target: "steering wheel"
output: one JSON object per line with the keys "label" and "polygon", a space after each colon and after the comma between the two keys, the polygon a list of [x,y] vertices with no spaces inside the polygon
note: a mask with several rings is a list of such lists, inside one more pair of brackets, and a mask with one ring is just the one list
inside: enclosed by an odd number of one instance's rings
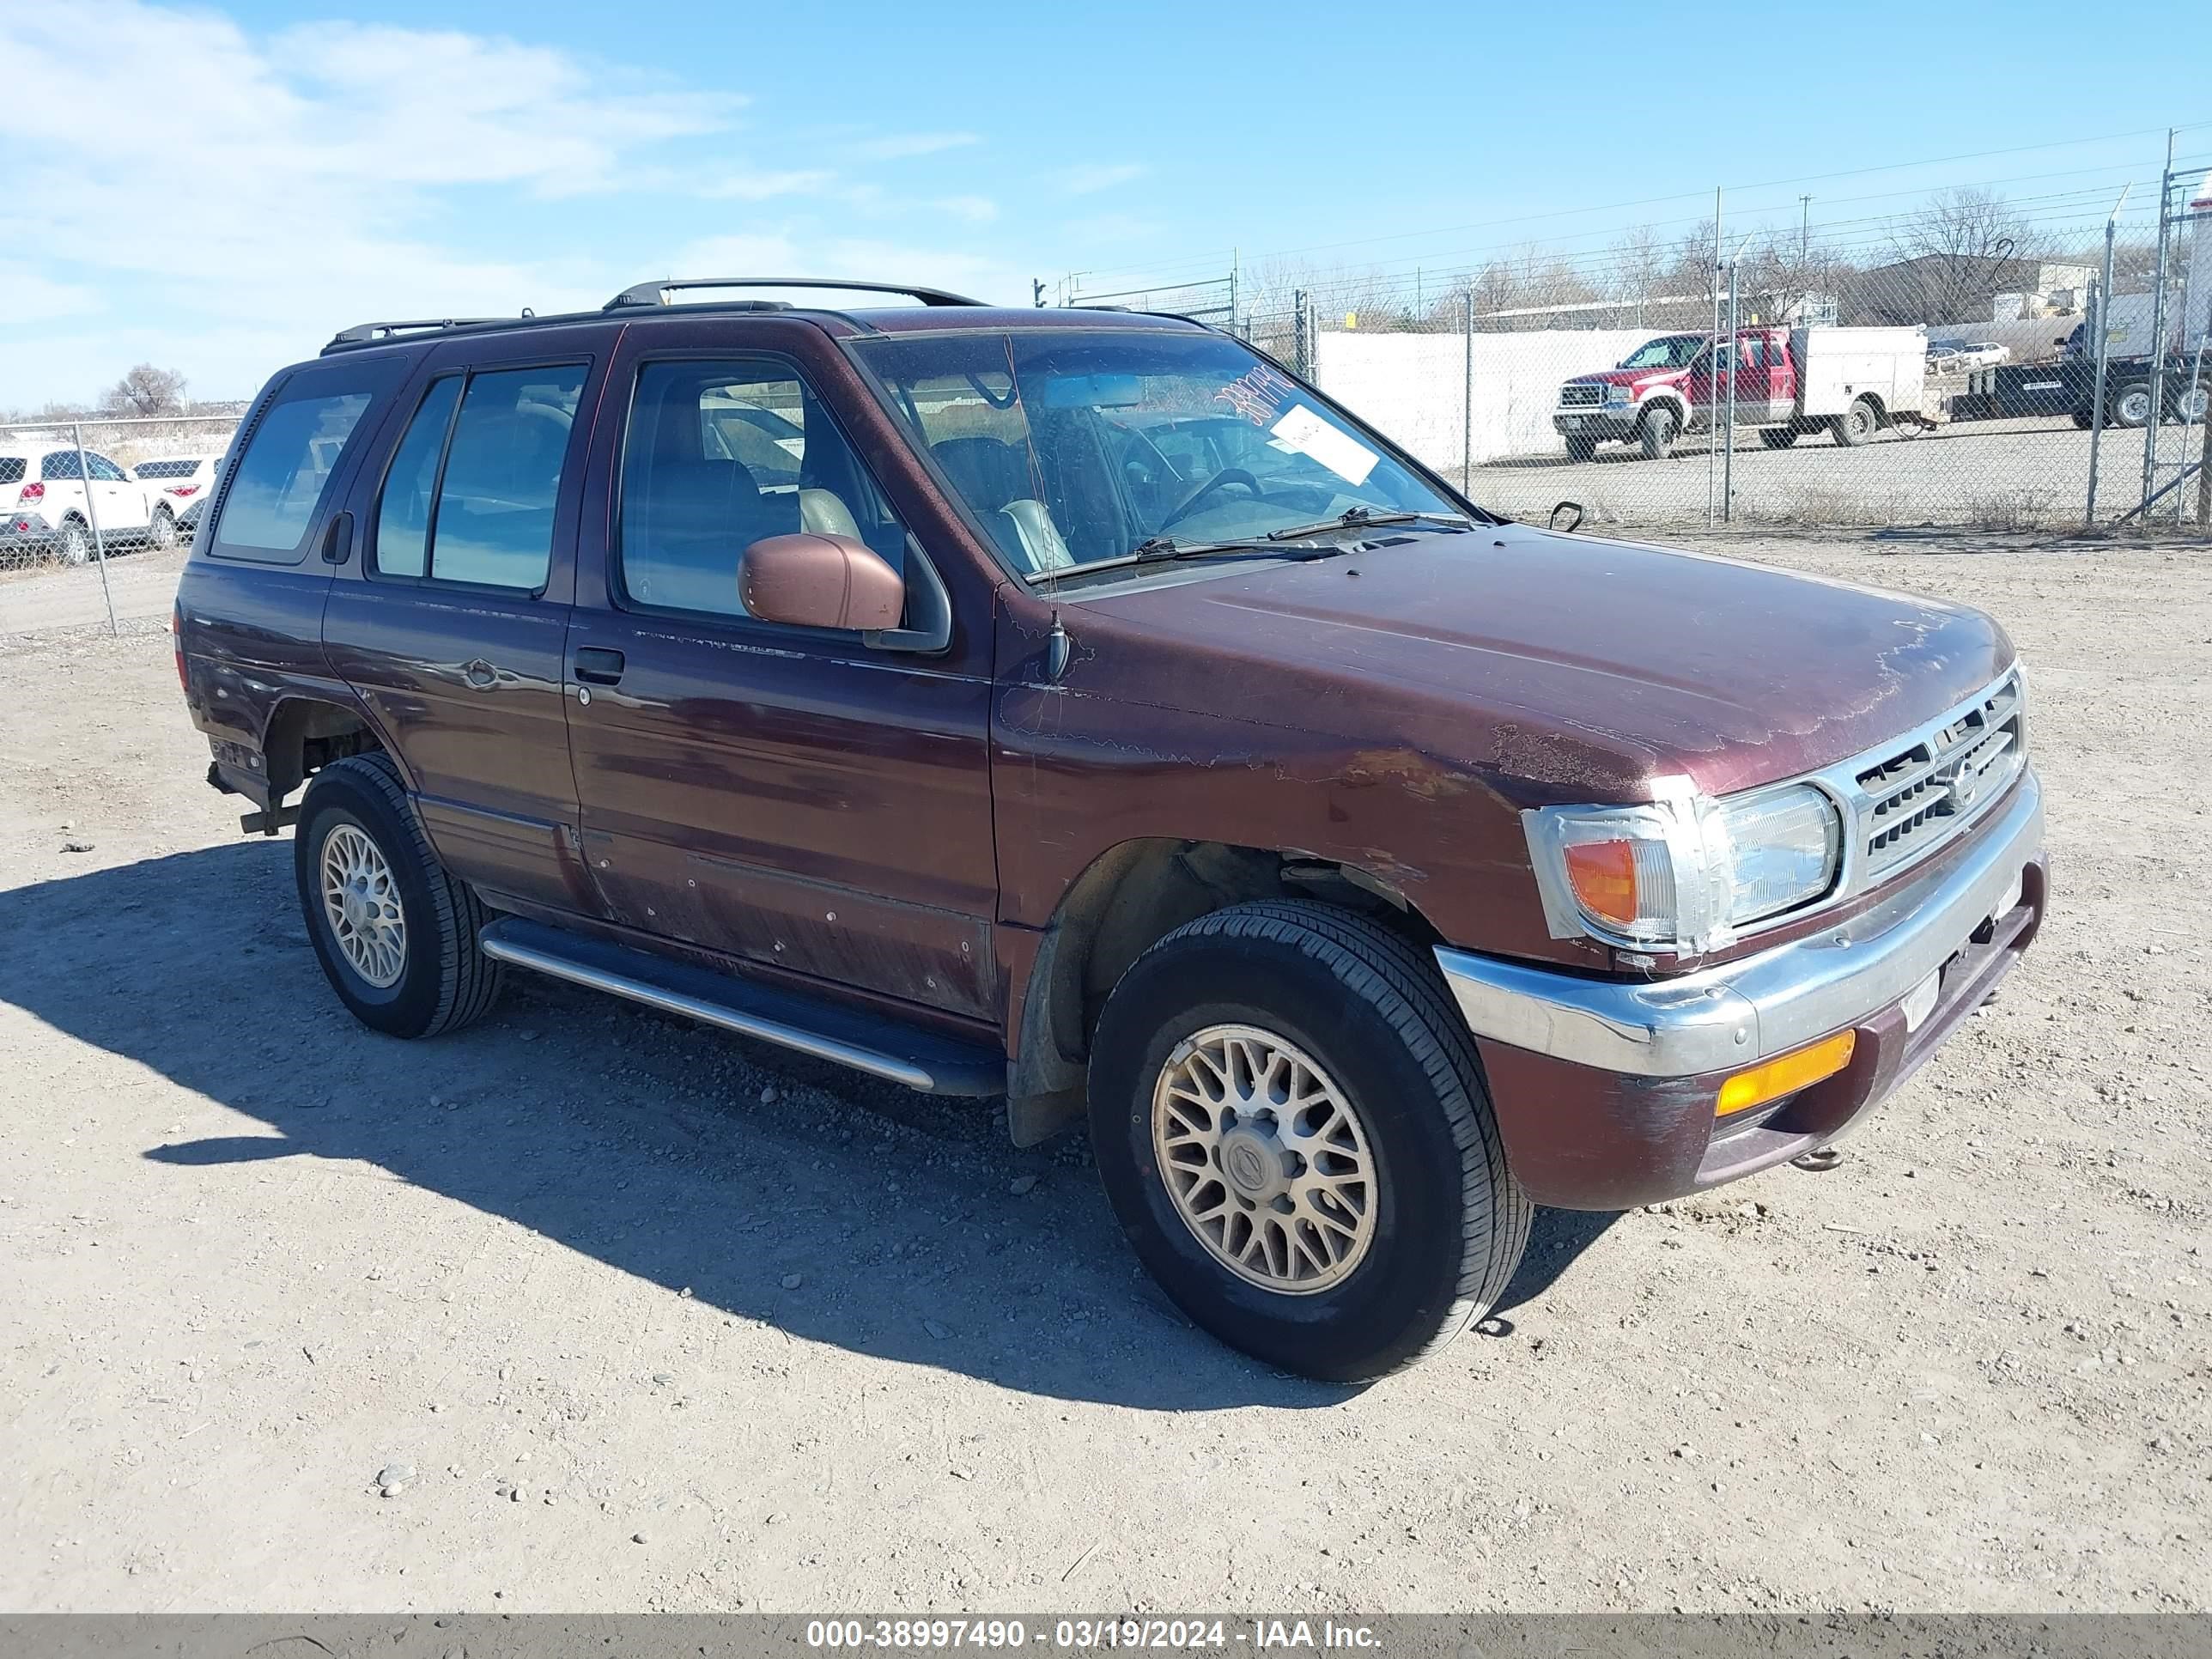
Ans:
{"label": "steering wheel", "polygon": [[1255,498],[1264,498],[1264,492],[1257,479],[1245,469],[1229,467],[1214,473],[1186,493],[1164,515],[1157,527],[1158,532],[1164,532],[1187,516],[1218,489],[1228,484],[1239,484],[1248,489]]}

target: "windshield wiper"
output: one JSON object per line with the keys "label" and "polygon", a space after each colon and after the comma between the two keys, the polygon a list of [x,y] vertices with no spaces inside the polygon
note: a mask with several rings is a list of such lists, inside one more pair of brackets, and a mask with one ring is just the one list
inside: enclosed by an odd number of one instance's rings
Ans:
{"label": "windshield wiper", "polygon": [[1356,505],[1333,519],[1267,532],[1267,538],[1272,541],[1293,541],[1338,529],[1422,523],[1436,524],[1456,530],[1472,529],[1472,520],[1455,514],[1408,511],[1380,511]]}
{"label": "windshield wiper", "polygon": [[1296,549],[1267,540],[1240,539],[1187,543],[1156,535],[1138,543],[1127,554],[1029,573],[1024,579],[1033,586],[1064,579],[1157,563],[1202,559],[1264,559],[1279,562],[1310,562],[1352,551],[1350,547]]}
{"label": "windshield wiper", "polygon": [[1291,559],[1314,556],[1289,550],[1271,539],[1229,539],[1199,542],[1183,542],[1156,534],[1137,544],[1127,556],[1130,562],[1139,564],[1228,555],[1247,554]]}

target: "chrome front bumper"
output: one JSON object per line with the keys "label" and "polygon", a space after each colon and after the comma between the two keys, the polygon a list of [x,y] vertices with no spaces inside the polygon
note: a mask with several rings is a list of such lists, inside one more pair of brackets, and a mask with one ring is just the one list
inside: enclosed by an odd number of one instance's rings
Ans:
{"label": "chrome front bumper", "polygon": [[1833,928],[1711,969],[1656,981],[1585,978],[1526,963],[1439,946],[1435,953],[1466,1023],[1476,1036],[1578,1065],[1643,1078],[1680,1078],[1741,1068],[1850,1026],[1923,990],[1986,921],[2016,901],[2025,870],[2043,849],[2044,818],[2039,780],[2032,768],[2024,770],[2008,799],[1955,864],[1902,889]]}

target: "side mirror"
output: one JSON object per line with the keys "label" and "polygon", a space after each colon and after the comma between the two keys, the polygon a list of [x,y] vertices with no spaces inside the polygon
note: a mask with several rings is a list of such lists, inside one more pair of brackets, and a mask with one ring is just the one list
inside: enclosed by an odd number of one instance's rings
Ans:
{"label": "side mirror", "polygon": [[896,629],[905,605],[905,583],[890,564],[863,542],[842,535],[798,532],[766,538],[750,544],[741,554],[738,574],[739,596],[748,614],[762,620],[796,626],[854,630]]}
{"label": "side mirror", "polygon": [[[1549,517],[1549,527],[1554,532],[1570,533],[1578,529],[1585,517],[1583,507],[1579,503],[1569,501],[1562,501],[1555,505]],[[1572,514],[1565,523],[1561,523],[1562,518]]]}

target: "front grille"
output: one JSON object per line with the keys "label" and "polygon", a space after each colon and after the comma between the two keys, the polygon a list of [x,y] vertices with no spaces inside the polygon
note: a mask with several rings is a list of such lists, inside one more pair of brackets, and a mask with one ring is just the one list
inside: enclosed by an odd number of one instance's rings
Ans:
{"label": "front grille", "polygon": [[1569,383],[1563,386],[1560,399],[1561,406],[1596,406],[1601,402],[1602,386],[1594,384],[1579,384]]}
{"label": "front grille", "polygon": [[2024,712],[2019,679],[2010,676],[1940,729],[1926,732],[1886,759],[1856,772],[1857,823],[1863,838],[1864,879],[1874,880],[1934,851],[1983,806],[2000,793],[2025,763]]}

